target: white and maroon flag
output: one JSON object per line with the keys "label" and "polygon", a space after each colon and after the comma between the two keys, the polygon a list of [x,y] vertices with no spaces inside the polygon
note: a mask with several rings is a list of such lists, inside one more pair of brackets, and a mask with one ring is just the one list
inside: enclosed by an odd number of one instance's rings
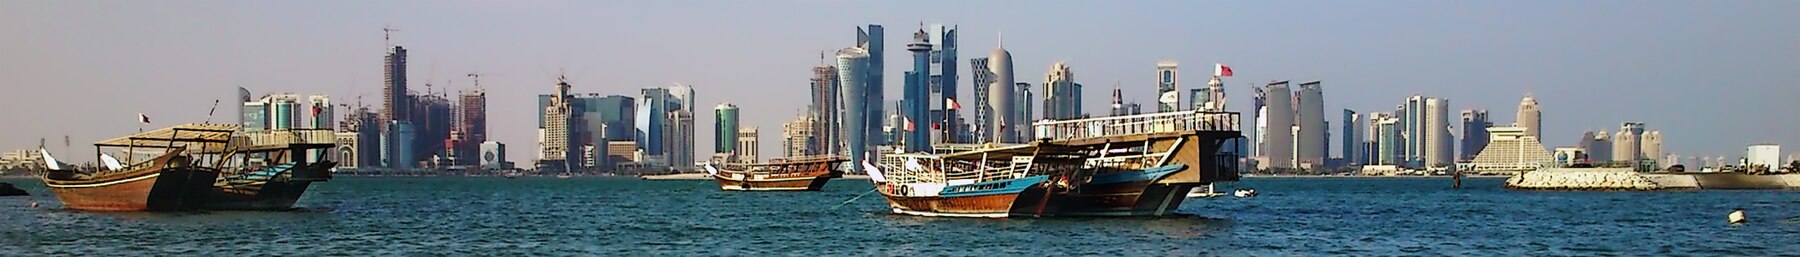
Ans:
{"label": "white and maroon flag", "polygon": [[1215,63],[1215,77],[1232,77],[1233,73],[1230,67],[1223,64]]}

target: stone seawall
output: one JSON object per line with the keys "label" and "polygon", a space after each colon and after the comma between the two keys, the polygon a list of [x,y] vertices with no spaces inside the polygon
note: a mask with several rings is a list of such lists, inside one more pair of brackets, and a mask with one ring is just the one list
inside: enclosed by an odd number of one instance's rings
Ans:
{"label": "stone seawall", "polygon": [[1638,173],[1629,168],[1551,168],[1528,172],[1509,178],[1505,183],[1506,187],[1512,189],[1539,190],[1656,190],[1679,189],[1800,189],[1800,174],[1764,175],[1751,175],[1739,173]]}
{"label": "stone seawall", "polygon": [[1574,169],[1553,168],[1527,172],[1510,178],[1506,181],[1505,186],[1512,189],[1544,190],[1658,190],[1664,188],[1647,177],[1629,168],[1590,168]]}

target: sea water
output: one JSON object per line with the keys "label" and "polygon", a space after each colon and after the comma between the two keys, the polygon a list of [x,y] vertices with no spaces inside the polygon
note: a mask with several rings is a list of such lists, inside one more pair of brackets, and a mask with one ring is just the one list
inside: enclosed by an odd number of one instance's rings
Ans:
{"label": "sea water", "polygon": [[[885,203],[866,180],[834,180],[821,192],[725,192],[710,181],[648,181],[631,178],[340,178],[315,185],[291,212],[102,213],[67,210],[35,179],[0,179],[30,191],[34,196],[0,198],[0,255],[125,255],[129,256],[324,255],[353,256],[427,255],[569,255],[646,256],[731,255],[832,256],[947,255],[1024,256],[1073,255],[1130,256],[1458,255],[1501,256],[1585,255],[1659,256],[1672,255],[1733,256],[1800,255],[1800,191],[1572,192],[1538,192],[1502,190],[1499,179],[1468,179],[1464,189],[1451,189],[1448,179],[1396,178],[1253,178],[1217,186],[1221,192],[1254,187],[1260,195],[1253,198],[1188,199],[1174,217],[1122,218],[932,218],[890,214]],[[1733,209],[1744,209],[1752,221],[1741,225],[1728,225],[1724,216]]]}

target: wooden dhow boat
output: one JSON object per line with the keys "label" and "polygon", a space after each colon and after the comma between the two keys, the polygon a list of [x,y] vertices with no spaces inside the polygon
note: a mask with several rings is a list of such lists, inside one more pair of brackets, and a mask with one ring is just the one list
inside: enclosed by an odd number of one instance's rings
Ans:
{"label": "wooden dhow boat", "polygon": [[[231,134],[236,130],[234,125],[185,124],[95,143],[96,154],[105,165],[91,172],[63,167],[43,150],[48,170],[41,179],[53,194],[69,209],[96,211],[178,211],[197,210],[205,207],[213,183],[219,174],[219,170],[203,165],[220,159],[200,153],[217,151],[229,146]],[[127,159],[122,161],[103,152],[112,149],[122,149]],[[147,152],[154,157],[137,158]]]}
{"label": "wooden dhow boat", "polygon": [[749,164],[726,164],[721,167],[716,167],[711,164],[705,165],[705,169],[722,190],[731,191],[819,191],[830,179],[842,177],[843,173],[838,167],[847,159],[834,156],[802,158],[776,162]]}
{"label": "wooden dhow boat", "polygon": [[334,134],[331,130],[279,130],[242,133],[236,140],[248,142],[237,147],[228,149],[226,155],[234,159],[235,167],[221,169],[223,174],[213,183],[213,191],[206,208],[218,210],[289,210],[314,182],[328,181],[331,177],[330,170],[337,163],[326,158],[326,150],[335,147]]}
{"label": "wooden dhow boat", "polygon": [[1173,213],[1192,188],[1220,181],[1237,181],[1236,156],[1219,153],[1219,148],[1228,140],[1241,137],[1236,113],[1193,111],[1041,122],[1035,124],[1040,140],[1023,145],[996,147],[944,155],[895,154],[882,157],[882,165],[861,164],[894,213],[925,216],[971,217],[1120,216],[1165,216]]}

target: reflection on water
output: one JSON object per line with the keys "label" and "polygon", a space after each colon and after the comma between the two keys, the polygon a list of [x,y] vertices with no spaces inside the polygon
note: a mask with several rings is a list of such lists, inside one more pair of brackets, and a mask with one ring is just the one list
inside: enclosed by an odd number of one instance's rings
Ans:
{"label": "reflection on water", "polygon": [[[831,208],[868,191],[867,181],[835,180],[822,192],[723,192],[707,181],[645,181],[633,179],[345,178],[319,184],[290,212],[99,213],[66,210],[34,180],[7,180],[36,195],[0,199],[0,239],[0,252],[36,255],[281,255],[304,254],[394,255],[398,254],[465,255],[571,254],[578,255],[797,255],[854,256],[907,254],[930,255],[1099,255],[1103,256],[1310,255],[1743,255],[1764,256],[1800,252],[1787,235],[1800,234],[1800,193],[1791,191],[1616,192],[1518,192],[1499,189],[1499,180],[1468,180],[1463,190],[1451,190],[1442,179],[1259,179],[1220,186],[1225,192],[1236,186],[1258,188],[1259,198],[1187,199],[1176,216],[1148,218],[1055,218],[1033,219],[935,218],[890,214],[880,196],[868,196],[836,209]],[[1752,221],[1744,226],[1726,226],[1722,215],[1732,208],[1745,208]],[[31,200],[44,205],[30,209]]]}

